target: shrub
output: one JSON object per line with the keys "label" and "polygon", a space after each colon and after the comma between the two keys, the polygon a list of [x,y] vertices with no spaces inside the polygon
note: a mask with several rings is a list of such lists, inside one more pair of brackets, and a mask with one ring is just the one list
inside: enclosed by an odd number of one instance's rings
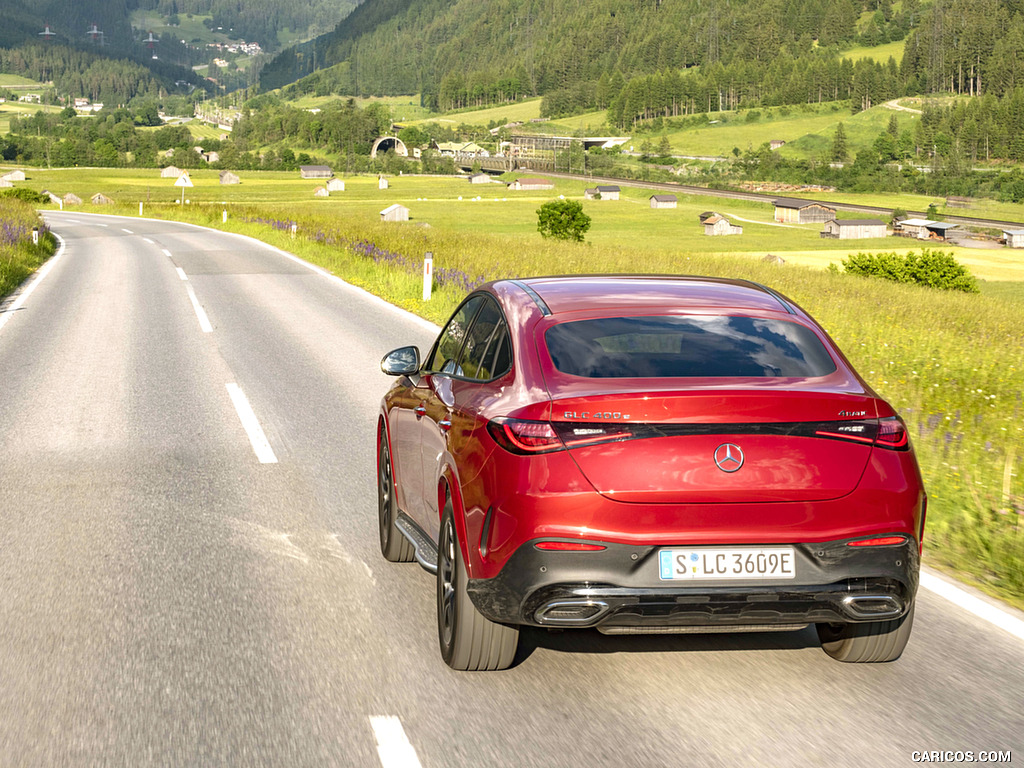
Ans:
{"label": "shrub", "polygon": [[564,240],[583,241],[585,232],[591,227],[591,218],[583,212],[582,204],[578,201],[566,200],[556,200],[544,204],[537,210],[538,216],[538,230],[543,237]]}
{"label": "shrub", "polygon": [[0,191],[0,197],[15,198],[31,204],[45,203],[49,202],[49,198],[41,193],[35,191],[24,187],[17,187]]}
{"label": "shrub", "polygon": [[[878,277],[901,283],[914,283],[944,290],[952,290],[978,294],[979,288],[973,275],[953,258],[952,253],[938,250],[923,249],[920,253],[898,254],[894,252],[874,254],[860,253],[842,261],[845,273]],[[834,264],[829,267],[834,273],[839,271]]]}

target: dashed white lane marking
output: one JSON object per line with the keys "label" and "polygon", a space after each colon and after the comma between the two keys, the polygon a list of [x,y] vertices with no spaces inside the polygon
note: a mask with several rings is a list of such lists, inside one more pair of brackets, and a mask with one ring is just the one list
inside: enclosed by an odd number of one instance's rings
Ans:
{"label": "dashed white lane marking", "polygon": [[177,267],[176,269],[179,276],[182,281],[187,281],[188,279],[187,275],[181,267]]}
{"label": "dashed white lane marking", "polygon": [[168,249],[162,249],[162,253],[169,258],[170,258],[172,254],[171,253]]}
{"label": "dashed white lane marking", "polygon": [[135,233],[131,230],[124,228],[123,227],[121,231],[122,231],[128,234],[133,234]]}
{"label": "dashed white lane marking", "polygon": [[371,716],[369,720],[377,742],[377,750],[383,768],[420,768],[421,764],[415,750],[409,741],[399,718],[392,716]]}
{"label": "dashed white lane marking", "polygon": [[974,596],[957,586],[926,571],[922,571],[920,578],[920,585],[931,592],[1020,639],[1024,640],[1024,621]]}
{"label": "dashed white lane marking", "polygon": [[108,224],[102,223],[96,223],[96,226],[102,227],[104,228],[108,227]]}
{"label": "dashed white lane marking", "polygon": [[55,255],[46,262],[37,272],[35,277],[17,297],[0,315],[0,330],[14,316],[38,285],[49,273],[65,251],[65,242],[61,236],[53,233],[60,245]]}
{"label": "dashed white lane marking", "polygon": [[81,221],[73,219],[67,219],[66,221],[69,223],[77,224],[81,224]]}
{"label": "dashed white lane marking", "polygon": [[212,327],[205,312],[199,303],[191,284],[187,284],[187,291],[198,319],[201,329],[205,333],[212,332]]}
{"label": "dashed white lane marking", "polygon": [[249,438],[255,453],[260,463],[277,463],[277,459],[244,392],[234,383],[227,383],[226,387],[244,428]]}
{"label": "dashed white lane marking", "polygon": [[149,244],[155,244],[153,240],[144,237],[143,239],[144,241],[145,242]]}

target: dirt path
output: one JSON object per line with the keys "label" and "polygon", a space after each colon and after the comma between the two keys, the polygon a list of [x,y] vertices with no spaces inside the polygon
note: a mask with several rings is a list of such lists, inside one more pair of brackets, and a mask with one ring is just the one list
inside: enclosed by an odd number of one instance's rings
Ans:
{"label": "dirt path", "polygon": [[898,103],[898,99],[894,99],[883,104],[882,106],[892,110],[901,111],[917,114],[923,114],[922,110],[912,108],[903,106]]}

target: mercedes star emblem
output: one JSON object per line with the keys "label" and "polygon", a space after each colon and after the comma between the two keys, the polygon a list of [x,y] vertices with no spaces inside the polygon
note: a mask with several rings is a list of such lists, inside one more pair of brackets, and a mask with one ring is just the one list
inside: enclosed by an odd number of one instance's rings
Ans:
{"label": "mercedes star emblem", "polygon": [[737,471],[743,466],[744,460],[744,454],[736,444],[726,443],[719,446],[714,453],[714,460],[719,469],[725,472],[730,473]]}

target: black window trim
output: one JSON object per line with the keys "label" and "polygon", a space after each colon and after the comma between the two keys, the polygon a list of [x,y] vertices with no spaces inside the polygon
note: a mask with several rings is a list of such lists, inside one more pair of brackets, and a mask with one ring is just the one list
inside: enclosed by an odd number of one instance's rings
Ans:
{"label": "black window trim", "polygon": [[[443,375],[455,380],[481,384],[493,382],[507,375],[515,366],[514,346],[511,340],[510,326],[499,301],[492,295],[484,291],[477,291],[466,297],[455,310],[433,344],[428,355],[425,359],[424,367],[419,370],[419,375]],[[486,302],[490,301],[497,307],[509,346],[509,365],[504,371],[487,379],[481,379],[437,371],[424,370],[426,365],[433,357],[441,338],[456,315],[469,301],[479,296],[484,299],[474,314],[467,328],[465,336],[459,349],[457,356],[453,358],[456,362],[456,368],[460,367],[466,344],[478,317],[483,310]],[[501,326],[496,325],[496,329]]]}

